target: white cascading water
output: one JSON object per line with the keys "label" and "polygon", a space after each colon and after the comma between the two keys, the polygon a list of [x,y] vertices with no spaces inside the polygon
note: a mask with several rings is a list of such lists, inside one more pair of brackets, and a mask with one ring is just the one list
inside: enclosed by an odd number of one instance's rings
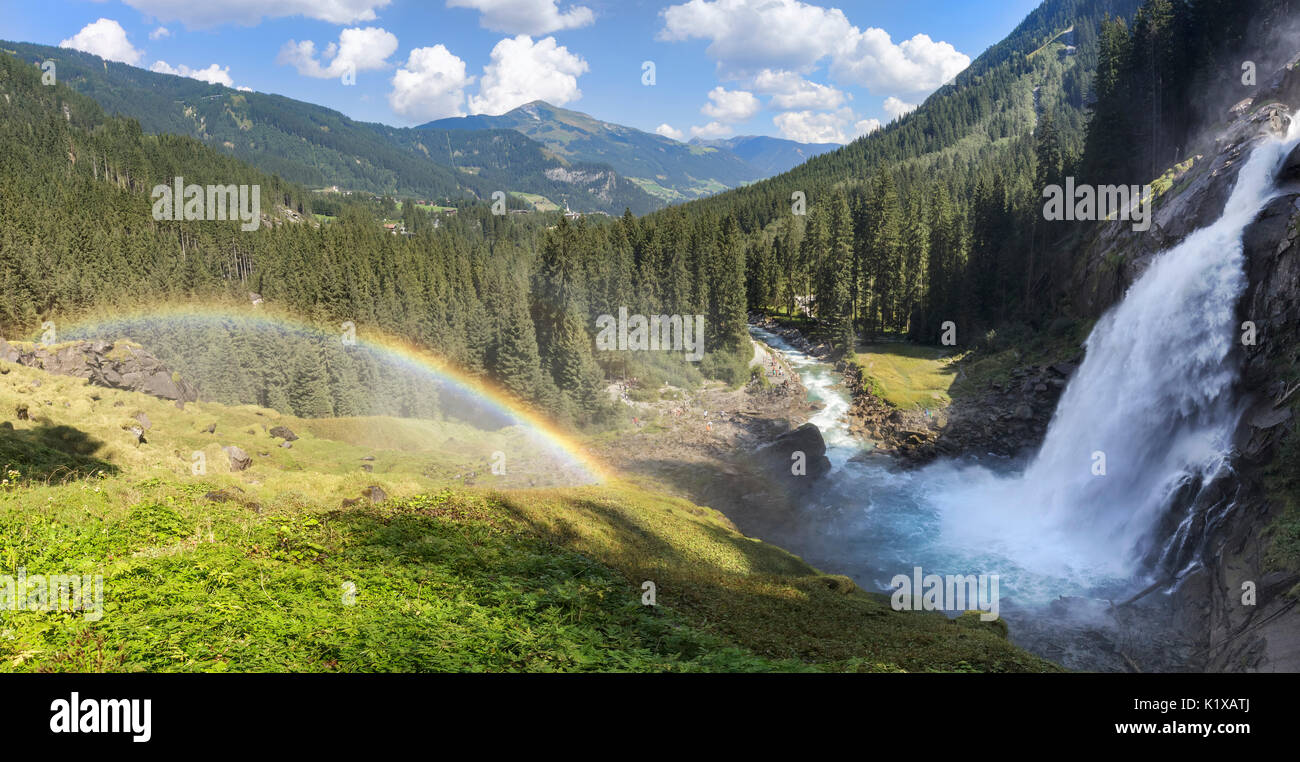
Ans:
{"label": "white cascading water", "polygon": [[1242,232],[1275,193],[1274,175],[1280,161],[1300,135],[1300,120],[1294,121],[1285,140],[1266,139],[1257,145],[1239,175],[1222,217],[1156,258],[1119,303],[1099,321],[1086,342],[1086,358],[1063,393],[1040,452],[1023,474],[1011,479],[980,479],[980,488],[943,495],[945,537],[987,541],[1025,565],[1070,576],[1132,575],[1176,489],[1190,478],[1212,476],[1227,463],[1239,410],[1231,394],[1237,371],[1231,352],[1240,335],[1235,309],[1247,282],[1243,267]]}

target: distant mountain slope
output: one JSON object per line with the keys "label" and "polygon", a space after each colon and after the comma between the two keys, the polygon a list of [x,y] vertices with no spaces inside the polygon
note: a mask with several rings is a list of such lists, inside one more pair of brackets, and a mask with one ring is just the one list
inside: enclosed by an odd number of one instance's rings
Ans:
{"label": "distant mountain slope", "polygon": [[790,140],[765,136],[738,136],[733,138],[710,140],[692,139],[690,145],[700,145],[728,150],[743,159],[765,176],[775,175],[789,170],[813,157],[841,148],[838,143],[802,143]]}
{"label": "distant mountain slope", "polygon": [[705,145],[689,145],[657,135],[599,120],[582,113],[556,107],[542,101],[535,101],[498,116],[479,115],[436,120],[416,129],[465,130],[508,129],[517,131],[539,142],[556,155],[574,161],[606,163],[656,196],[670,202],[694,199],[761,179],[767,174],[730,151]]}
{"label": "distant mountain slope", "polygon": [[235,90],[183,77],[155,73],[73,50],[25,43],[0,42],[0,47],[30,62],[54,60],[59,81],[96,100],[106,112],[135,118],[146,132],[186,135],[290,181],[316,187],[334,185],[353,190],[451,200],[469,197],[485,199],[498,190],[539,195],[579,211],[602,211],[619,215],[626,207],[641,215],[662,204],[607,166],[549,155],[542,146],[516,131],[421,131],[355,121],[336,111],[281,96]]}

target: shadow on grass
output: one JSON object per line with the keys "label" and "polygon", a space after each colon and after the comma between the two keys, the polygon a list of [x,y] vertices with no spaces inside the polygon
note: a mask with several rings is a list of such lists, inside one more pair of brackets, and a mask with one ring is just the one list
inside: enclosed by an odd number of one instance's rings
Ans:
{"label": "shadow on grass", "polygon": [[[654,582],[658,603],[676,611],[697,627],[768,658],[791,659],[851,670],[965,671],[1051,671],[1057,667],[1012,646],[1004,637],[959,626],[943,615],[893,611],[887,596],[860,590],[847,576],[824,574],[783,549],[736,533],[710,514],[677,500],[654,506],[622,504],[615,495],[604,501],[575,496],[552,499],[556,504],[539,511],[531,497],[499,492],[494,500],[514,520],[541,537],[621,572],[635,587],[647,580]],[[669,511],[672,518],[655,520]]]}
{"label": "shadow on grass", "polygon": [[118,467],[95,456],[105,443],[72,426],[43,424],[34,428],[18,430],[7,422],[0,425],[0,469],[5,477],[10,470],[19,472],[19,481],[25,483],[57,484],[92,477],[99,473],[114,475],[119,472]]}

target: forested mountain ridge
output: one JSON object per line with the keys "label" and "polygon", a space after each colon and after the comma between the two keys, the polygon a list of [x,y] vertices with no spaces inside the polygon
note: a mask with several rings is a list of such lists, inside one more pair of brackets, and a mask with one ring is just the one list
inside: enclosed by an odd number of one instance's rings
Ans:
{"label": "forested mountain ridge", "polygon": [[58,81],[96,100],[107,112],[137,119],[145,133],[187,135],[209,146],[290,181],[311,187],[338,186],[343,189],[451,202],[466,199],[489,199],[495,191],[541,195],[560,206],[567,204],[576,211],[600,211],[619,215],[626,207],[641,215],[662,204],[606,165],[569,160],[548,154],[540,144],[512,130],[466,131],[420,131],[355,121],[333,110],[277,95],[241,91],[184,77],[151,72],[75,50],[15,42],[0,42],[0,47],[31,63],[55,61]]}
{"label": "forested mountain ridge", "polygon": [[707,145],[687,144],[625,126],[602,121],[583,113],[557,107],[542,101],[534,101],[497,116],[479,115],[438,120],[422,125],[418,129],[457,130],[511,129],[540,142],[556,155],[578,161],[606,163],[659,198],[671,202],[697,198],[760,179],[768,174],[730,151]]}

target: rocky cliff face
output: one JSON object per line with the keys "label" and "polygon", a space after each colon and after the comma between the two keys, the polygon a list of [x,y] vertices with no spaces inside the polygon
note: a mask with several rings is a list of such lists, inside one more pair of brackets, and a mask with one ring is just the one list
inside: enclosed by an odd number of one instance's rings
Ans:
{"label": "rocky cliff face", "polygon": [[0,360],[40,369],[55,374],[88,379],[92,384],[109,388],[139,392],[178,402],[191,402],[198,400],[198,390],[144,349],[128,341],[74,341],[48,348],[38,345],[19,343],[11,344],[0,338]]}
{"label": "rocky cliff face", "polygon": [[[1236,434],[1238,483],[1233,506],[1206,538],[1204,580],[1192,580],[1186,595],[1200,600],[1205,611],[1206,667],[1213,670],[1292,671],[1300,670],[1300,608],[1296,607],[1300,570],[1270,563],[1271,528],[1283,506],[1268,474],[1278,468],[1293,470],[1297,464],[1282,461],[1280,445],[1297,436],[1295,421],[1297,362],[1300,358],[1300,185],[1282,186],[1287,191],[1272,201],[1246,231],[1242,241],[1248,263],[1249,286],[1239,305],[1238,318],[1256,326],[1255,342],[1243,345],[1242,400],[1247,407]],[[1300,176],[1300,150],[1290,155],[1281,175],[1283,184]],[[1252,605],[1244,595],[1253,588],[1255,599]]]}

